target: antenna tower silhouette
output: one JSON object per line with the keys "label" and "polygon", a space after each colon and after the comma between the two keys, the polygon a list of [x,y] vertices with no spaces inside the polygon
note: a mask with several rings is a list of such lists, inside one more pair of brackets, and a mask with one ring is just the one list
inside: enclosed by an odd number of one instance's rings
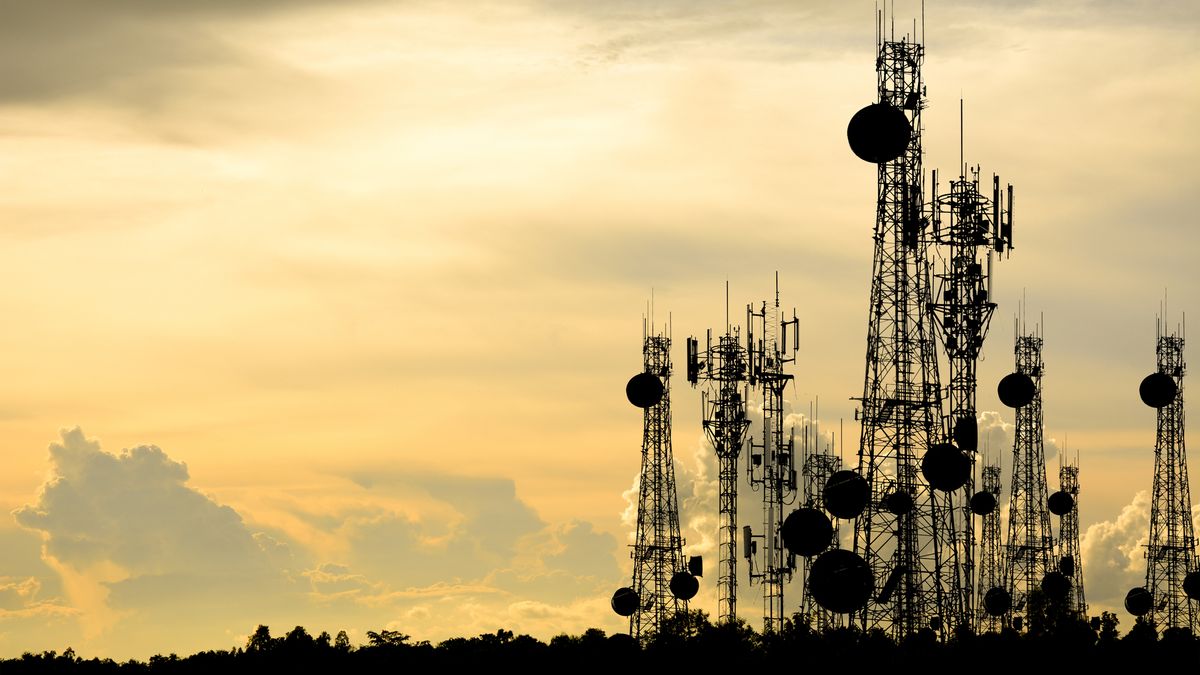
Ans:
{"label": "antenna tower silhouette", "polygon": [[1016,372],[1002,380],[1000,388],[1005,389],[1005,382],[1020,382],[1022,390],[1016,401],[1001,390],[1001,398],[1006,404],[1021,403],[1017,408],[1009,507],[1009,523],[1005,566],[1009,584],[1008,588],[1013,608],[1013,626],[1019,629],[1028,623],[1030,611],[1030,594],[1041,588],[1046,575],[1056,569],[1051,561],[1054,550],[1047,501],[1047,482],[1043,440],[1042,381],[1044,366],[1041,355],[1043,344],[1039,326],[1032,334],[1025,334],[1023,325],[1018,324],[1015,351]]}
{"label": "antenna tower silhouette", "polygon": [[978,432],[976,402],[977,364],[996,304],[991,299],[993,252],[1003,255],[1012,248],[1012,185],[1007,186],[1007,204],[1001,192],[999,178],[993,175],[991,200],[980,192],[978,167],[950,182],[950,191],[939,195],[936,170],[932,175],[932,214],[934,252],[944,252],[939,271],[934,274],[937,288],[930,308],[949,363],[947,442],[966,454],[968,470],[962,475],[966,480],[961,492],[953,489],[948,497],[954,504],[948,525],[953,537],[948,548],[953,564],[950,569],[962,573],[952,579],[950,603],[961,617],[974,617],[974,523],[969,501],[974,491],[973,473],[969,470],[978,449]]}
{"label": "antenna tower silhouette", "polygon": [[1146,549],[1147,567],[1145,587],[1132,589],[1125,599],[1126,609],[1138,616],[1146,616],[1160,629],[1184,629],[1196,634],[1200,628],[1200,571],[1197,566],[1196,543],[1191,515],[1191,504],[1187,470],[1184,428],[1184,337],[1180,329],[1165,335],[1161,317],[1158,322],[1155,372],[1144,379],[1139,392],[1144,403],[1157,409],[1157,426],[1149,540]]}
{"label": "antenna tower silhouette", "polygon": [[760,387],[763,398],[763,430],[759,442],[750,437],[751,454],[747,471],[752,488],[762,490],[763,532],[756,534],[746,527],[744,547],[750,562],[750,581],[762,583],[764,605],[763,632],[780,632],[784,618],[784,582],[790,580],[795,567],[795,556],[785,549],[782,532],[785,505],[794,501],[797,485],[794,463],[794,437],[784,435],[783,392],[793,376],[784,372],[785,365],[794,361],[798,346],[798,321],[795,316],[786,320],[781,317],[777,276],[774,304],[763,301],[760,311],[747,307],[747,345],[750,387]]}
{"label": "antenna tower silhouette", "polygon": [[719,538],[718,621],[724,623],[736,619],[737,555],[737,507],[738,461],[750,422],[746,416],[747,350],[741,346],[740,330],[727,324],[725,332],[714,345],[710,328],[703,354],[699,352],[698,339],[688,338],[688,380],[694,386],[702,379],[707,386],[702,393],[703,428],[717,455],[719,468]]}
{"label": "antenna tower silhouette", "polygon": [[[801,499],[805,507],[821,511],[826,510],[823,489],[833,475],[841,469],[841,458],[834,454],[831,447],[821,451],[818,429],[813,423],[807,422],[803,428],[801,448]],[[813,556],[806,556],[801,569],[803,584],[803,592],[801,604],[801,613],[810,618],[812,628],[819,631],[843,625],[842,615],[832,612],[816,602],[809,583],[810,579],[809,571],[813,563]],[[819,554],[841,541],[837,518],[831,520],[832,536],[828,546],[813,555]],[[815,419],[810,413],[810,420]]]}
{"label": "antenna tower silhouette", "polygon": [[862,630],[880,628],[899,638],[926,628],[943,629],[942,614],[948,606],[945,590],[958,572],[947,558],[949,509],[948,495],[937,495],[921,477],[922,453],[942,439],[942,405],[935,344],[928,309],[931,299],[926,243],[922,243],[923,219],[921,120],[925,91],[921,74],[924,46],[907,38],[883,40],[880,26],[877,43],[878,102],[861,110],[852,119],[847,131],[852,151],[861,158],[877,164],[877,202],[864,386],[857,417],[860,421],[859,470],[870,486],[865,509],[855,519],[854,548],[866,561],[877,584],[883,584],[876,596],[857,612]]}
{"label": "antenna tower silhouette", "polygon": [[[1060,516],[1058,543],[1058,568],[1072,583],[1072,593],[1070,599],[1070,607],[1078,619],[1087,619],[1087,606],[1084,592],[1082,562],[1079,535],[1079,496],[1080,488],[1078,462],[1068,463],[1064,461],[1059,470],[1059,492],[1051,496],[1049,503],[1053,511],[1064,511]],[[1070,499],[1056,496],[1059,494],[1069,495]]]}
{"label": "antenna tower silhouette", "polygon": [[[979,558],[977,622],[977,632],[997,632],[1001,627],[1001,617],[1008,609],[1004,599],[1007,595],[1004,580],[1004,558],[1001,539],[999,499],[1002,493],[1001,472],[1000,465],[986,465],[982,466],[981,492],[973,497],[971,506],[974,513],[982,517]],[[1002,604],[997,607],[997,589],[1000,593],[999,600]]]}
{"label": "antenna tower silhouette", "polygon": [[626,396],[635,406],[643,408],[644,429],[643,433],[636,538],[632,547],[633,569],[632,587],[618,589],[612,599],[612,608],[619,614],[630,618],[630,636],[644,640],[678,612],[687,610],[687,602],[698,592],[698,583],[689,566],[685,567],[682,548],[671,441],[670,379],[671,371],[670,337],[661,333],[651,335],[644,329],[643,370],[632,378],[626,388]]}

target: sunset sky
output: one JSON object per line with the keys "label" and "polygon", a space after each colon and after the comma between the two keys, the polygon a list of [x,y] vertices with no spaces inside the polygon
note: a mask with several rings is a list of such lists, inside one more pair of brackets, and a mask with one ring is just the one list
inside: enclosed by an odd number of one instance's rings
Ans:
{"label": "sunset sky", "polygon": [[[801,352],[788,398],[798,421],[818,397],[823,430],[845,425],[847,458],[858,445],[851,398],[862,393],[876,169],[849,153],[845,123],[875,96],[873,2],[655,0],[365,1],[237,0],[4,0],[0,36],[0,340],[0,503],[11,516],[0,520],[0,656],[72,646],[80,655],[122,658],[240,646],[257,625],[348,632],[355,642],[384,627],[432,641],[506,628],[539,636],[626,625],[607,605],[612,591],[629,581],[630,494],[638,469],[642,416],[624,400],[624,382],[641,367],[642,315],[652,292],[659,324],[671,316],[679,374],[685,337],[723,324],[726,279],[735,316],[773,293],[774,272],[800,320]],[[964,98],[966,160],[1016,186],[1015,252],[995,268],[996,313],[980,369],[979,403],[991,453],[1010,463],[1013,414],[996,400],[995,383],[1012,368],[1013,318],[1024,295],[1030,323],[1044,315],[1047,452],[1079,451],[1085,584],[1092,614],[1114,609],[1143,575],[1155,416],[1137,399],[1137,382],[1154,367],[1155,318],[1166,296],[1172,325],[1200,307],[1195,163],[1200,153],[1200,3],[1180,1],[927,2],[925,166],[957,174],[960,96]],[[696,606],[715,612],[716,462],[701,437],[699,393],[674,379],[674,443],[685,539],[709,567]],[[759,589],[742,585],[742,616],[760,623]],[[912,1],[897,4],[897,34],[921,11]]]}

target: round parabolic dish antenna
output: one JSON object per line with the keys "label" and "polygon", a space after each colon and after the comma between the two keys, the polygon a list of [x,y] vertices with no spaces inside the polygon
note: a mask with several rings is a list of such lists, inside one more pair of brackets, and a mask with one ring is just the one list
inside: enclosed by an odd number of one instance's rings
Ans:
{"label": "round parabolic dish antenna", "polygon": [[991,492],[985,491],[979,491],[970,499],[970,508],[973,513],[980,516],[985,516],[991,514],[995,509],[997,505],[997,501],[995,497]]}
{"label": "round parabolic dish antenna", "polygon": [[1031,402],[1036,394],[1036,387],[1031,378],[1023,373],[1012,373],[1001,379],[997,391],[999,398],[1004,405],[1013,408],[1020,408]]}
{"label": "round parabolic dish antenna", "polygon": [[682,600],[690,600],[698,593],[699,587],[699,582],[697,578],[687,571],[679,571],[674,574],[669,583],[669,587],[673,596]]}
{"label": "round parabolic dish antenna", "polygon": [[1200,600],[1200,570],[1187,573],[1184,578],[1182,586],[1186,596],[1192,600]]}
{"label": "round parabolic dish antenna", "polygon": [[1165,373],[1155,372],[1143,379],[1139,387],[1139,394],[1142,401],[1148,406],[1155,408],[1161,408],[1171,403],[1176,397],[1178,390],[1175,380]]}
{"label": "round parabolic dish antenna", "polygon": [[1055,570],[1047,573],[1043,578],[1041,582],[1041,590],[1048,596],[1061,598],[1066,596],[1070,591],[1072,587],[1071,579],[1059,571]]}
{"label": "round parabolic dish antenna", "polygon": [[896,491],[887,495],[883,500],[883,506],[891,513],[895,515],[904,515],[911,511],[914,505],[913,499],[911,495],[904,491]]}
{"label": "round parabolic dish antenna", "polygon": [[612,610],[619,615],[627,617],[633,614],[637,609],[640,603],[638,595],[632,588],[627,587],[623,587],[618,589],[613,595],[611,601]]}
{"label": "round parabolic dish antenna", "polygon": [[935,444],[928,449],[922,459],[921,470],[924,477],[931,487],[938,490],[949,492],[956,490],[964,486],[970,478],[971,469],[969,457],[951,444]]}
{"label": "round parabolic dish antenna", "polygon": [[1075,505],[1075,501],[1071,494],[1060,490],[1052,494],[1048,499],[1048,507],[1050,512],[1058,516],[1063,516],[1071,512]]}
{"label": "round parabolic dish antenna", "polygon": [[814,599],[821,607],[836,613],[849,613],[862,608],[870,598],[874,590],[874,582],[869,565],[856,553],[842,549],[833,549],[823,553],[815,559],[809,571],[809,584]]}
{"label": "round parabolic dish antenna", "polygon": [[883,103],[873,103],[859,110],[850,120],[847,130],[848,141],[854,154],[864,161],[875,163],[885,163],[900,157],[906,150],[911,140],[912,128],[906,116],[899,108]]}
{"label": "round parabolic dish antenna", "polygon": [[829,518],[820,510],[805,507],[797,509],[787,516],[782,527],[782,535],[785,546],[795,555],[808,557],[823,551],[833,543],[833,527]]}
{"label": "round parabolic dish antenna", "polygon": [[1009,593],[1005,588],[999,587],[995,587],[988,590],[984,596],[984,607],[988,614],[995,617],[1005,615],[1011,608],[1011,598]]}
{"label": "round parabolic dish antenna", "polygon": [[660,403],[664,393],[664,386],[660,379],[651,373],[643,372],[632,377],[626,385],[626,394],[628,399],[634,406],[645,409]]}
{"label": "round parabolic dish antenna", "polygon": [[865,508],[869,499],[870,489],[865,479],[854,470],[841,470],[832,474],[825,484],[823,492],[824,504],[829,513],[838,518],[845,519],[856,518]]}
{"label": "round parabolic dish antenna", "polygon": [[1153,598],[1150,592],[1144,587],[1135,587],[1128,592],[1125,598],[1124,603],[1126,610],[1131,614],[1135,616],[1142,616],[1148,613],[1151,609],[1153,605]]}

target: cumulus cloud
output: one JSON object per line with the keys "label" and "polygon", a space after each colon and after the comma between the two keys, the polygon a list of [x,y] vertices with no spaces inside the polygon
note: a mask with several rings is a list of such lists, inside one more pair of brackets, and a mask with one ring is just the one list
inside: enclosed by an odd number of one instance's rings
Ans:
{"label": "cumulus cloud", "polygon": [[1145,549],[1149,534],[1150,494],[1144,490],[1138,492],[1113,520],[1099,522],[1088,527],[1081,537],[1085,591],[1092,614],[1098,614],[1101,610],[1116,611],[1123,607],[1124,595],[1130,588],[1144,584],[1146,568]]}
{"label": "cumulus cloud", "polygon": [[[245,613],[268,596],[275,605],[287,594],[290,583],[274,563],[281,553],[276,542],[254,535],[235,511],[188,486],[188,468],[155,446],[138,446],[115,455],[102,450],[98,441],[87,439],[79,428],[61,431],[61,441],[50,444],[50,476],[43,485],[35,502],[14,511],[18,525],[41,534],[43,560],[59,574],[68,599],[78,611],[87,636],[99,637],[124,617],[139,617],[146,636],[182,626],[180,605],[188,605],[187,621],[200,616],[245,619]],[[271,541],[270,551],[262,547]]]}

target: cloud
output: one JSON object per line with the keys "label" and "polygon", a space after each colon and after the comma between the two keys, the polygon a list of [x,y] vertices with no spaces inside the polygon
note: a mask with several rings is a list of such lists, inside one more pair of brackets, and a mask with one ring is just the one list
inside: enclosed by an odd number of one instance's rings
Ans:
{"label": "cloud", "polygon": [[1145,548],[1149,534],[1150,494],[1144,490],[1138,492],[1113,520],[1099,522],[1088,527],[1081,537],[1085,591],[1090,613],[1098,615],[1101,611],[1122,611],[1124,596],[1131,587],[1144,585],[1146,569]]}
{"label": "cloud", "polygon": [[[153,649],[153,640],[202,617],[244,621],[248,612],[285,602],[292,584],[275,564],[281,554],[277,541],[252,534],[238,513],[185,484],[189,477],[186,465],[172,460],[157,446],[138,446],[116,455],[102,451],[99,442],[87,439],[79,428],[61,431],[61,441],[50,445],[51,471],[35,502],[14,511],[17,524],[41,534],[43,560],[56,571],[88,637],[101,638],[123,618],[135,617],[140,626],[141,644]],[[178,612],[186,604],[188,613]]]}

